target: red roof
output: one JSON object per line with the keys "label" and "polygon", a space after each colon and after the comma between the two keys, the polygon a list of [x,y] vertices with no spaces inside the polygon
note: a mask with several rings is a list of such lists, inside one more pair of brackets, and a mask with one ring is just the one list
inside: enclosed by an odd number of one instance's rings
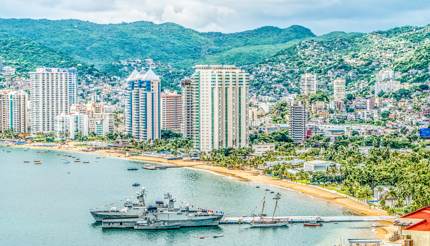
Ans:
{"label": "red roof", "polygon": [[402,218],[416,219],[420,219],[422,220],[418,222],[405,228],[405,230],[424,231],[430,231],[430,206],[419,209],[419,210],[412,212],[401,217]]}
{"label": "red roof", "polygon": [[415,224],[409,226],[404,229],[405,230],[422,231],[430,231],[430,219],[426,219],[428,220],[423,220]]}
{"label": "red roof", "polygon": [[420,209],[410,213],[402,216],[401,218],[405,218],[420,219],[430,219],[430,206],[426,207],[424,207]]}

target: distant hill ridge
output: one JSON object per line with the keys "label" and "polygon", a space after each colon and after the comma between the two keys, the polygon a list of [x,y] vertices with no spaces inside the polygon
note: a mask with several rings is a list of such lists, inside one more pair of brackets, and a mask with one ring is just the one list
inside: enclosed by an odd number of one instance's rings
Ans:
{"label": "distant hill ridge", "polygon": [[81,73],[96,75],[100,72],[110,75],[124,76],[130,71],[122,68],[119,61],[127,59],[140,59],[151,58],[165,66],[157,70],[163,78],[163,86],[177,88],[179,78],[190,73],[192,65],[199,63],[227,63],[242,66],[253,73],[252,89],[264,94],[281,93],[280,86],[293,91],[298,89],[297,83],[301,74],[305,72],[316,73],[322,84],[328,84],[331,79],[337,76],[347,77],[348,83],[360,80],[371,80],[375,72],[384,67],[391,66],[403,73],[402,81],[422,82],[428,79],[427,69],[429,64],[429,27],[401,27],[370,33],[356,33],[334,32],[317,37],[306,27],[295,25],[285,28],[269,26],[236,33],[200,32],[172,23],[155,24],[151,22],[142,21],[116,24],[99,24],[78,20],[68,20],[0,19],[0,57],[5,63],[16,66],[20,72],[26,72],[38,66],[70,66],[80,64]]}
{"label": "distant hill ridge", "polygon": [[102,65],[107,63],[130,58],[150,58],[164,62],[175,63],[179,60],[194,61],[202,58],[207,55],[214,54],[234,48],[252,45],[269,45],[285,43],[295,39],[301,39],[315,36],[309,29],[298,26],[292,26],[288,28],[264,27],[248,31],[228,34],[220,33],[203,33],[171,23],[157,24],[143,21],[117,24],[98,24],[86,21],[74,20],[59,20],[7,19],[0,19],[0,32],[19,38],[29,39],[44,46],[62,53],[80,61],[98,65]]}

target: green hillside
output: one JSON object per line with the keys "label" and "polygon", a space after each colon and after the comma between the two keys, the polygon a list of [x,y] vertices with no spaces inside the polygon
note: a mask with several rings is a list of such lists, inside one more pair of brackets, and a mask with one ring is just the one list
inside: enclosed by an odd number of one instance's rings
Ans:
{"label": "green hillside", "polygon": [[314,36],[310,30],[303,27],[295,26],[284,29],[273,27],[265,27],[254,30],[238,33],[229,34],[217,33],[202,33],[171,23],[157,25],[150,22],[138,22],[119,24],[109,24],[105,25],[76,20],[61,20],[57,21],[47,20],[17,19],[0,19],[0,31],[11,35],[32,40],[45,46],[84,62],[98,65],[125,59],[136,58],[142,59],[149,57],[157,61],[175,63],[181,60],[197,60],[209,54],[213,54],[231,49],[250,45],[275,44],[285,43],[295,39],[299,39]]}
{"label": "green hillside", "polygon": [[192,72],[192,66],[198,63],[219,64],[233,64],[242,66],[252,74],[254,79],[251,84],[251,89],[264,95],[276,94],[281,95],[287,91],[294,92],[299,91],[298,83],[302,74],[308,72],[317,74],[321,90],[329,89],[334,78],[341,76],[347,79],[348,86],[353,86],[359,82],[365,85],[359,93],[366,94],[374,81],[374,74],[384,68],[390,67],[402,73],[401,82],[421,83],[429,80],[430,27],[400,27],[388,30],[369,33],[354,33],[334,32],[316,37],[309,29],[299,26],[280,28],[269,26],[247,31],[227,34],[216,32],[203,33],[171,23],[159,24],[144,21],[118,24],[99,24],[76,20],[62,20],[0,19],[0,59],[6,63],[17,67],[18,71],[24,73],[38,66],[78,66],[81,74],[117,76],[124,77],[135,67],[142,63],[133,63],[151,57],[157,64],[156,70],[163,78],[163,87],[178,88],[179,80]]}
{"label": "green hillside", "polygon": [[[357,81],[369,85],[373,85],[376,72],[386,68],[392,68],[396,71],[402,73],[400,80],[404,82],[419,83],[430,81],[429,59],[430,49],[429,41],[430,35],[430,26],[424,27],[402,27],[389,30],[370,33],[350,33],[336,32],[298,42],[256,65],[247,66],[248,70],[253,73],[255,79],[252,83],[252,88],[262,94],[281,94],[286,91],[299,91],[300,76],[306,72],[314,73],[318,76],[319,86],[322,90],[330,88],[332,79],[340,76],[346,78],[349,86],[353,86]],[[358,92],[367,95],[370,91],[370,86],[366,86]]]}
{"label": "green hillside", "polygon": [[17,68],[17,72],[24,74],[34,69],[38,66],[42,66],[51,67],[55,66],[62,67],[78,67],[81,74],[92,75],[100,75],[97,69],[93,67],[80,62],[66,55],[28,39],[11,36],[0,31],[0,58],[6,62],[6,64]]}

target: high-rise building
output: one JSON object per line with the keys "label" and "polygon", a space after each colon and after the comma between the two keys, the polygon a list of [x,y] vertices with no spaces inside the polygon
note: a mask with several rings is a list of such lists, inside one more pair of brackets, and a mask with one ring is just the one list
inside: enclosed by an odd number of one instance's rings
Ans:
{"label": "high-rise building", "polygon": [[207,152],[216,149],[232,147],[234,148],[248,146],[248,85],[249,77],[246,72],[234,66],[224,65],[196,65],[195,71],[190,80],[182,81],[183,91],[184,113],[186,116],[183,131],[185,135],[193,140],[194,147],[203,152]]}
{"label": "high-rise building", "polygon": [[11,130],[17,133],[23,133],[28,131],[28,95],[24,91],[20,91],[0,90],[0,132],[3,132],[7,130]]}
{"label": "high-rise building", "polygon": [[77,74],[76,69],[48,68],[39,68],[34,72],[30,72],[31,86],[31,110],[32,114],[31,121],[31,130],[33,133],[54,131],[55,117],[63,113],[69,113],[70,107],[73,104],[77,102]]}
{"label": "high-rise building", "polygon": [[344,111],[345,108],[344,101],[346,97],[345,92],[345,86],[346,82],[344,78],[338,78],[334,80],[333,81],[333,94],[334,102],[333,100],[334,108],[339,111]]}
{"label": "high-rise building", "polygon": [[182,98],[181,94],[177,94],[176,92],[162,92],[161,95],[161,123],[162,129],[171,130],[177,132],[181,132],[182,118]]}
{"label": "high-rise building", "polygon": [[161,127],[160,116],[160,79],[151,69],[144,74],[141,72],[134,70],[127,80],[128,84],[128,93],[129,93],[126,104],[125,114],[126,132],[138,141],[151,141],[160,138],[160,131]]}
{"label": "high-rise building", "polygon": [[301,80],[301,94],[307,96],[314,94],[317,92],[317,78],[315,74],[307,73],[306,73],[302,75]]}
{"label": "high-rise building", "polygon": [[289,133],[290,137],[294,142],[295,143],[303,143],[305,140],[306,128],[307,118],[307,114],[306,110],[304,106],[300,104],[295,104],[291,106],[290,113],[290,126]]}
{"label": "high-rise building", "polygon": [[183,135],[183,136],[191,138],[194,134],[193,132],[194,128],[194,124],[195,112],[194,112],[196,107],[193,104],[194,99],[193,98],[195,94],[196,96],[196,89],[197,89],[194,85],[193,80],[189,79],[185,79],[181,81],[182,93],[182,122],[181,131]]}
{"label": "high-rise building", "polygon": [[334,101],[339,102],[343,102],[345,99],[345,79],[343,78],[338,78],[333,81],[333,91]]}

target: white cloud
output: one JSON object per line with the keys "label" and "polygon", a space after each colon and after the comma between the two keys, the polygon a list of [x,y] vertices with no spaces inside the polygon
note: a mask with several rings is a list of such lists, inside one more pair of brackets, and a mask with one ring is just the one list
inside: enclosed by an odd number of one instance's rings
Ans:
{"label": "white cloud", "polygon": [[421,25],[430,23],[430,2],[418,0],[377,0],[272,0],[0,0],[0,16],[6,18],[21,17],[58,19],[73,18],[94,21],[100,23],[113,23],[143,20],[152,21],[157,23],[168,22],[173,22],[202,31],[221,31],[230,32],[259,27],[265,25],[275,25],[284,27],[294,24],[304,25],[319,33],[328,32],[334,30],[357,31],[367,31],[401,25]]}

